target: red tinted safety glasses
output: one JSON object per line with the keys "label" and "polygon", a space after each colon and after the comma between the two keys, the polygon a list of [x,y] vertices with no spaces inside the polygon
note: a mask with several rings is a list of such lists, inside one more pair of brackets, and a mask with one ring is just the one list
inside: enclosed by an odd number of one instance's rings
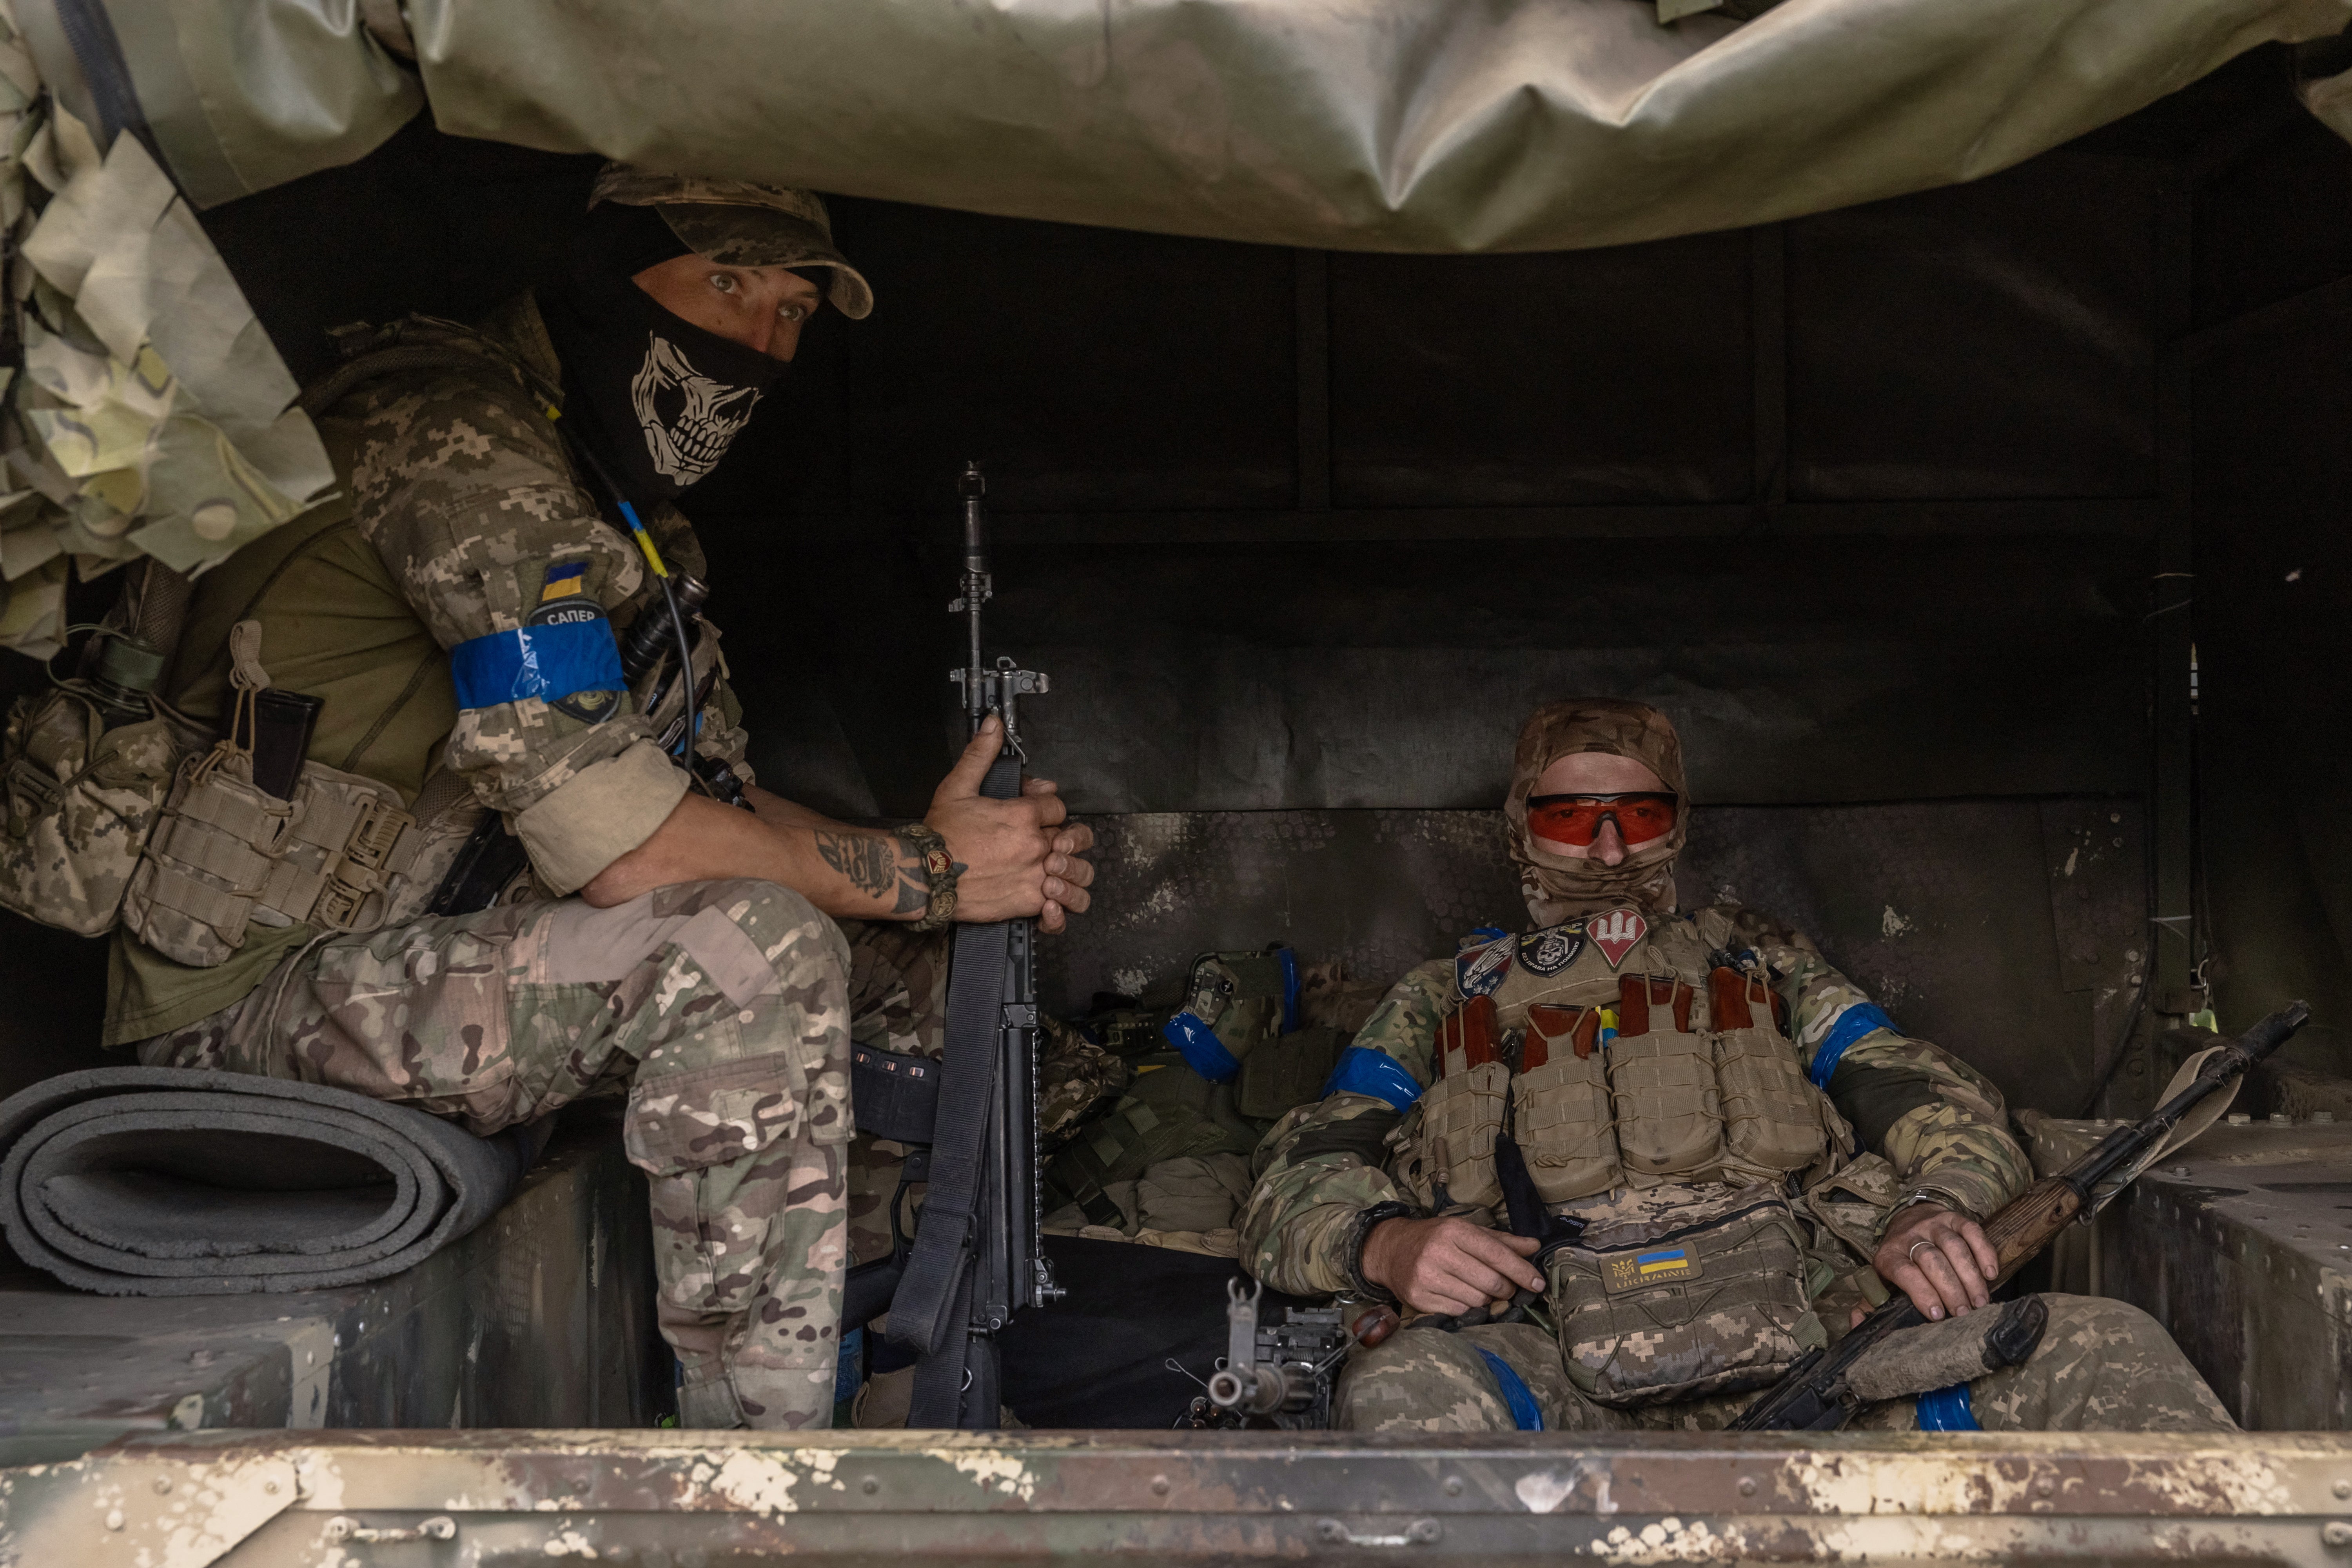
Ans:
{"label": "red tinted safety glasses", "polygon": [[1536,837],[1578,847],[1591,847],[1604,821],[1615,823],[1622,839],[1629,847],[1643,845],[1671,833],[1676,821],[1677,797],[1665,793],[1622,793],[1597,795],[1553,795],[1532,796],[1527,802],[1528,828]]}

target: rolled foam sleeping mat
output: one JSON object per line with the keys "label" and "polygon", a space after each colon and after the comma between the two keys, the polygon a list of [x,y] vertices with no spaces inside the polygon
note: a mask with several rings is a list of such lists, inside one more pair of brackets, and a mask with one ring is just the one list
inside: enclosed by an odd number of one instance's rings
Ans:
{"label": "rolled foam sleeping mat", "polygon": [[551,1118],[485,1139],[423,1111],[328,1087],[221,1071],[128,1067],[73,1072],[34,1085],[0,1103],[0,1226],[18,1257],[73,1287],[110,1295],[215,1295],[345,1287],[389,1277],[419,1263],[491,1216],[512,1195],[551,1130]]}

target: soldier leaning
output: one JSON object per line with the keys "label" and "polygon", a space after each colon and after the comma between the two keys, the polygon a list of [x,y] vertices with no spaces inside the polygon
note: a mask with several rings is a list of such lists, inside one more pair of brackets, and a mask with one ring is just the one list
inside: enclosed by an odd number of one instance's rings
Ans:
{"label": "soldier leaning", "polygon": [[[650,1177],[662,1327],[682,1363],[681,1418],[690,1427],[825,1426],[833,1406],[853,1126],[847,1068],[851,1035],[936,1054],[949,921],[1038,914],[1049,931],[1088,904],[1090,839],[1042,780],[1013,803],[977,794],[1002,734],[992,721],[940,789],[925,821],[891,833],[844,826],[748,784],[746,811],[714,799],[710,781],[749,781],[738,708],[707,627],[693,662],[709,679],[699,703],[673,692],[677,721],[646,714],[623,677],[614,636],[668,615],[650,559],[623,529],[630,501],[672,571],[702,574],[702,548],[673,501],[718,462],[824,302],[855,318],[871,309],[867,284],[834,247],[824,206],[803,191],[657,175],[607,166],[567,272],[475,330],[417,320],[363,342],[318,405],[342,496],[244,551],[197,584],[168,697],[205,721],[257,681],[325,699],[307,755],[358,790],[395,790],[425,847],[404,878],[362,908],[241,910],[197,863],[142,869],[113,957],[108,1037],[152,1065],[222,1068],[335,1085],[455,1118],[481,1134],[531,1121],[594,1090],[627,1089],[626,1152]],[[530,857],[520,890],[479,913],[423,916],[458,840],[437,797],[500,812]],[[233,907],[241,940],[225,951],[210,935]]]}
{"label": "soldier leaning", "polygon": [[[1581,700],[1539,709],[1520,732],[1505,816],[1534,931],[1475,933],[1454,959],[1421,965],[1397,983],[1342,1059],[1323,1100],[1286,1116],[1259,1146],[1259,1176],[1243,1221],[1243,1257],[1259,1279],[1283,1291],[1395,1300],[1435,1319],[1354,1356],[1339,1388],[1335,1424],[1359,1429],[1718,1427],[1790,1363],[1897,1288],[1934,1319],[1983,1307],[1996,1260],[1979,1222],[2023,1189],[2032,1174],[1992,1084],[1937,1047],[1906,1037],[1805,938],[1736,904],[1677,914],[1671,872],[1689,826],[1679,744],[1665,717],[1638,703]],[[2230,1430],[2230,1418],[2158,1323],[2113,1300],[2051,1296],[2048,1331],[2028,1362],[1936,1394],[1876,1407],[1863,1424],[1893,1427]],[[1539,1271],[1528,1261],[1538,1245],[1505,1227],[1494,1150],[1507,1127],[1549,1207],[1588,1226]],[[1518,1313],[1445,1332],[1441,1326],[1524,1289],[1537,1293],[1549,1329]]]}

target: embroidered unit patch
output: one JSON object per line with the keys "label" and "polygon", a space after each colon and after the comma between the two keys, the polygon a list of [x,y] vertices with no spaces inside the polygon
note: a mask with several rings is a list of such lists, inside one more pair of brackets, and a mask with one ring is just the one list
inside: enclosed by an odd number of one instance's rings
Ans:
{"label": "embroidered unit patch", "polygon": [[1457,955],[1457,984],[1465,998],[1489,994],[1500,986],[1510,969],[1516,943],[1506,936],[1477,948],[1465,950]]}
{"label": "embroidered unit patch", "polygon": [[1631,909],[1619,909],[1591,919],[1586,922],[1585,932],[1602,954],[1612,970],[1618,966],[1630,950],[1646,935],[1649,929],[1644,917]]}
{"label": "embroidered unit patch", "polygon": [[[587,564],[583,562],[552,563],[545,571],[540,599],[527,620],[528,626],[577,628],[572,635],[593,640],[599,630],[606,642],[613,642],[608,620],[600,604],[586,593]],[[614,678],[609,689],[588,686],[549,699],[551,708],[591,724],[603,721],[619,710],[620,681]],[[618,674],[617,657],[613,668]]]}
{"label": "embroidered unit patch", "polygon": [[1526,934],[1519,939],[1518,963],[1529,973],[1541,976],[1554,975],[1572,963],[1585,943],[1581,922],[1571,923]]}

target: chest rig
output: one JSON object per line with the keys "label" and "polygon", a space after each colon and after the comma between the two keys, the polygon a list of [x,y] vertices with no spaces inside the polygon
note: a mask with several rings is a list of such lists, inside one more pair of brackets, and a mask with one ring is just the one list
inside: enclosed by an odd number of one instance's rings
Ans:
{"label": "chest rig", "polygon": [[1780,1017],[1780,1003],[1760,976],[1719,960],[1695,921],[1621,909],[1532,932],[1465,944],[1455,963],[1456,1005],[1439,1026],[1431,1084],[1404,1129],[1398,1173],[1426,1207],[1501,1207],[1496,1143],[1507,1131],[1547,1206],[1569,1206],[1588,1223],[1581,1237],[1542,1256],[1549,1305],[1570,1380],[1597,1403],[1625,1407],[1763,1385],[1824,1335],[1809,1308],[1804,1232],[1789,1200],[1790,1179],[1828,1152],[1836,1113],[1806,1078]]}
{"label": "chest rig", "polygon": [[1556,1205],[1631,1186],[1777,1184],[1817,1162],[1827,1147],[1829,1115],[1780,1023],[1780,1002],[1760,977],[1712,960],[1706,942],[1691,921],[1615,910],[1516,937],[1501,936],[1465,947],[1455,962],[1458,1005],[1441,1026],[1406,1176],[1428,1205],[1496,1206],[1502,1196],[1494,1171],[1495,1138],[1508,1126],[1544,1201]]}

